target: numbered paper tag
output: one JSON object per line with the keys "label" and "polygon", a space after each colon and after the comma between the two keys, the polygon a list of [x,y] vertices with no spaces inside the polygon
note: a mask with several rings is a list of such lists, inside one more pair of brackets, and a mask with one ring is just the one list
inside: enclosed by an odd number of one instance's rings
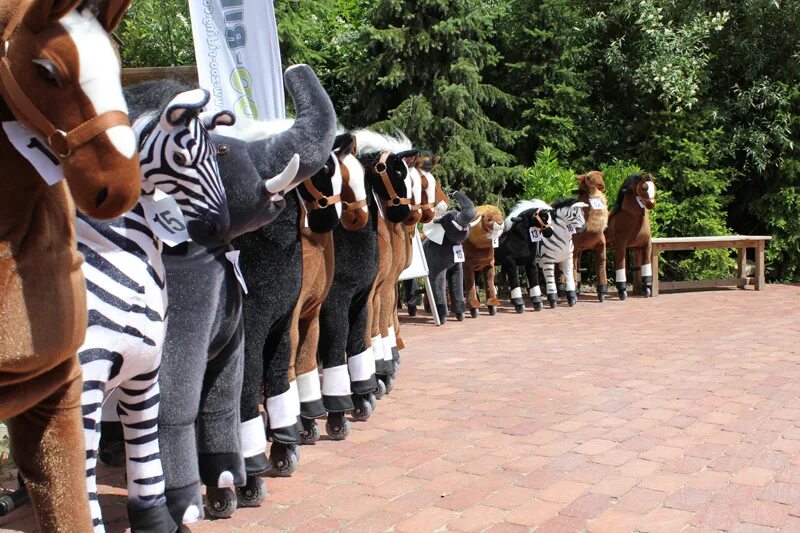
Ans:
{"label": "numbered paper tag", "polygon": [[645,208],[645,204],[642,198],[637,196],[636,199],[636,200],[638,204],[641,208]]}
{"label": "numbered paper tag", "polygon": [[538,242],[542,240],[542,234],[540,230],[536,228],[532,227],[529,230],[530,238],[531,242]]}
{"label": "numbered paper tag", "polygon": [[234,251],[226,252],[225,257],[232,263],[235,275],[241,286],[245,294],[248,294],[248,289],[245,282],[243,275],[240,269],[239,263],[239,259],[240,251],[235,249]]}
{"label": "numbered paper tag", "polygon": [[577,233],[577,231],[574,225],[570,224],[568,224],[567,227],[568,230],[571,235]]}
{"label": "numbered paper tag", "polygon": [[590,207],[593,209],[603,209],[606,207],[605,206],[600,198],[592,197],[590,197],[589,200]]}
{"label": "numbered paper tag", "polygon": [[461,244],[453,246],[454,259],[455,263],[463,263],[465,259],[464,254],[463,247]]}
{"label": "numbered paper tag", "polygon": [[159,200],[155,200],[146,196],[141,196],[140,201],[144,210],[146,219],[148,224],[154,232],[163,242],[169,246],[175,246],[190,239],[187,228],[185,219],[176,202],[172,196],[165,196]]}
{"label": "numbered paper tag", "polygon": [[493,248],[498,248],[499,246],[499,241],[500,235],[493,235],[492,238],[492,244]]}
{"label": "numbered paper tag", "polygon": [[13,120],[1,123],[8,138],[17,151],[26,158],[44,180],[51,186],[64,179],[63,168],[59,160],[47,147],[43,139],[32,133],[19,123]]}

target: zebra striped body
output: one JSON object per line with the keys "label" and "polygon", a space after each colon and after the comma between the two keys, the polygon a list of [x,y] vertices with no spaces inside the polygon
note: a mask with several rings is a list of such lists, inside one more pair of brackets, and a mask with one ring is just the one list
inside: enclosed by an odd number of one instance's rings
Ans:
{"label": "zebra striped body", "polygon": [[85,257],[83,272],[86,279],[89,323],[84,343],[78,353],[84,380],[82,399],[86,448],[87,487],[95,532],[104,531],[97,493],[95,473],[102,407],[105,396],[115,389],[116,410],[122,424],[125,438],[129,515],[134,532],[138,516],[155,513],[169,522],[164,493],[165,486],[158,441],[159,369],[166,331],[167,301],[164,264],[161,257],[162,243],[151,227],[156,221],[146,219],[143,203],[168,195],[177,202],[192,238],[205,235],[205,223],[212,227],[212,232],[227,228],[228,218],[225,196],[217,167],[215,150],[198,114],[208,100],[208,93],[199,89],[180,93],[174,97],[161,115],[150,112],[133,124],[140,138],[140,157],[142,176],[142,200],[130,211],[113,221],[96,221],[79,213],[76,228],[79,250]]}
{"label": "zebra striped body", "polygon": [[[574,201],[566,206],[561,202],[554,204],[551,226],[553,232],[549,237],[541,236],[536,256],[536,264],[543,269],[546,285],[547,295],[557,295],[557,288],[555,278],[555,265],[557,264],[566,277],[566,289],[568,293],[575,291],[575,282],[572,267],[574,248],[572,238],[572,234],[585,228],[585,217],[582,208],[587,205]],[[538,290],[538,283],[532,285],[532,291]]]}

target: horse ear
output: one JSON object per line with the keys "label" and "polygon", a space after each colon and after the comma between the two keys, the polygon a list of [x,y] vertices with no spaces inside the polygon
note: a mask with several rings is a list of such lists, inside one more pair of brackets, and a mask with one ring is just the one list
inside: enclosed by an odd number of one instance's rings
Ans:
{"label": "horse ear", "polygon": [[167,106],[161,116],[162,126],[167,130],[180,124],[186,122],[187,117],[191,114],[199,115],[203,108],[208,102],[210,98],[210,93],[203,89],[195,89],[180,93],[173,98]]}
{"label": "horse ear", "polygon": [[571,207],[576,208],[584,208],[589,207],[589,204],[588,204],[584,202],[577,202]]}
{"label": "horse ear", "polygon": [[583,175],[577,175],[576,174],[575,179],[579,181],[584,181],[586,179],[586,175],[585,174]]}
{"label": "horse ear", "polygon": [[106,31],[106,32],[111,33],[116,28],[127,11],[129,5],[132,0],[106,0],[100,3],[100,11],[97,16],[98,20]]}
{"label": "horse ear", "polygon": [[516,217],[512,217],[511,220],[514,223],[518,223],[523,221],[521,220],[523,220],[521,216],[514,216]]}
{"label": "horse ear", "polygon": [[236,118],[232,111],[224,110],[216,113],[210,112],[204,112],[199,115],[205,127],[209,132],[219,126],[231,126],[235,124]]}
{"label": "horse ear", "polygon": [[42,30],[52,23],[60,19],[79,4],[80,0],[35,0],[28,9],[24,19],[26,24],[34,33]]}

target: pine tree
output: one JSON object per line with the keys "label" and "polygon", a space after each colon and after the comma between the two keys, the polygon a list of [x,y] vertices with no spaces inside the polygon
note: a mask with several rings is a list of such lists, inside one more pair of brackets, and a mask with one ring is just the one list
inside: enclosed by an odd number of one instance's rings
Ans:
{"label": "pine tree", "polygon": [[426,0],[415,2],[396,0],[380,0],[368,14],[367,26],[353,45],[364,51],[359,60],[343,67],[341,73],[354,87],[349,98],[335,104],[347,126],[373,126],[382,131],[403,131],[418,146],[432,150],[442,156],[442,164],[437,175],[451,188],[461,188],[474,196],[479,202],[495,198],[506,182],[519,176],[519,170],[513,167],[516,159],[503,149],[513,144],[521,132],[502,126],[492,118],[496,106],[505,107],[512,105],[511,96],[484,80],[484,73],[501,59],[491,40],[496,34],[495,24],[498,10],[495,4],[473,0]]}

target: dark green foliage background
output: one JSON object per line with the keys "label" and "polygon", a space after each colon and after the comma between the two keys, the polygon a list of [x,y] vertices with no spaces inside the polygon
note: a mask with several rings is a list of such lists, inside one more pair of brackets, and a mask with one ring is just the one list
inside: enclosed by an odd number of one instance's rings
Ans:
{"label": "dark green foliage background", "polygon": [[[598,168],[605,171],[611,199],[627,173],[641,169],[654,172],[660,196],[652,217],[656,234],[675,236],[738,233],[774,235],[768,250],[768,276],[774,280],[800,280],[800,155],[797,151],[800,114],[800,4],[794,0],[616,0],[417,0],[275,0],[284,63],[306,62],[313,66],[331,95],[342,123],[350,127],[370,126],[388,132],[401,129],[417,144],[443,155],[438,172],[448,189],[464,189],[480,203],[497,203],[507,208],[522,196],[552,200],[573,190],[573,174]],[[136,0],[118,32],[124,66],[162,66],[194,63],[186,0]],[[673,256],[663,265],[669,277],[697,278],[727,274],[733,263],[726,252],[712,251],[695,257]]]}

